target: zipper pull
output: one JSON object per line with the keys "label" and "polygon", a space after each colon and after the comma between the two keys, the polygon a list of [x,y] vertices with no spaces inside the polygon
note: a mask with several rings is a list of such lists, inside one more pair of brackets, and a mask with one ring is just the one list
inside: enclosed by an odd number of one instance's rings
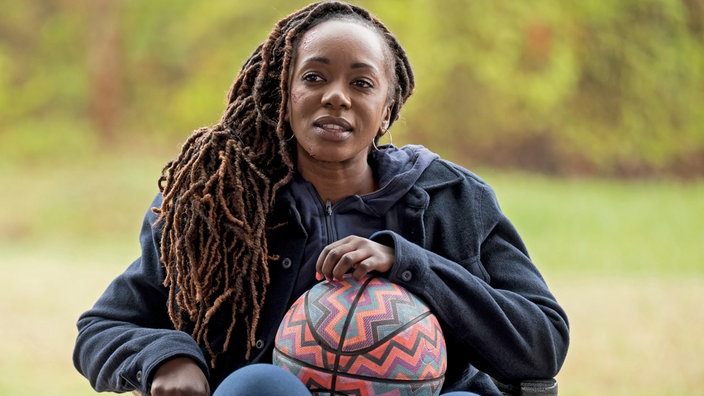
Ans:
{"label": "zipper pull", "polygon": [[328,199],[327,198],[325,206],[326,214],[329,216],[333,215],[332,214],[332,204],[330,200]]}

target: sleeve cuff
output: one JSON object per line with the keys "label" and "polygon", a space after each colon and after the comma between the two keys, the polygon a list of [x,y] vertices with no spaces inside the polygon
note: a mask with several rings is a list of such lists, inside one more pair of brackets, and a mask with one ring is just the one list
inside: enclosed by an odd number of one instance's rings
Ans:
{"label": "sleeve cuff", "polygon": [[389,280],[416,292],[422,291],[423,287],[422,279],[426,269],[423,259],[425,255],[422,249],[404,239],[399,235],[391,231],[381,231],[373,234],[369,239],[394,249],[395,261],[388,275]]}

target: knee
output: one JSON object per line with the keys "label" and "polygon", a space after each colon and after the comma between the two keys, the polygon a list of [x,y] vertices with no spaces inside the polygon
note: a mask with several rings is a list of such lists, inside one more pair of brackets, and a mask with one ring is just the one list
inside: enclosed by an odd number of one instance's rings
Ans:
{"label": "knee", "polygon": [[217,388],[212,396],[254,395],[261,395],[276,396],[303,395],[310,396],[310,393],[305,386],[297,377],[281,368],[270,364],[252,364],[239,369],[230,374]]}

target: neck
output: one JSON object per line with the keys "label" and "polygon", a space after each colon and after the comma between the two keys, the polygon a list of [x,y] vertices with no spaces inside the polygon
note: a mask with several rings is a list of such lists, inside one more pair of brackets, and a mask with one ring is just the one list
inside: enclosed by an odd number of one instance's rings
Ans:
{"label": "neck", "polygon": [[373,192],[377,189],[376,181],[374,177],[372,169],[367,162],[365,157],[362,161],[355,161],[351,163],[335,163],[315,161],[309,158],[303,159],[299,157],[298,166],[298,171],[303,177],[314,186],[320,197],[323,202],[329,200],[334,203],[345,197],[352,195],[361,195]]}

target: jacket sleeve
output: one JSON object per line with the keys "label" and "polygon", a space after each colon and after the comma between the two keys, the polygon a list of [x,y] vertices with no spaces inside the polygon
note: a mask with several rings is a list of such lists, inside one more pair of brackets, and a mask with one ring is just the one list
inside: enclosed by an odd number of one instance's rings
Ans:
{"label": "jacket sleeve", "polygon": [[[201,350],[189,334],[174,329],[168,316],[167,307],[168,290],[163,286],[164,272],[159,260],[159,241],[158,232],[154,225],[157,216],[149,210],[144,219],[140,237],[142,255],[114,280],[92,308],[81,315],[77,323],[78,333],[73,355],[74,365],[87,378],[96,391],[124,392],[137,389],[148,395],[151,379],[155,370],[166,360],[180,356],[187,356],[196,361],[207,375],[207,364]],[[160,196],[151,205],[159,207]]]}
{"label": "jacket sleeve", "polygon": [[396,261],[389,275],[390,279],[424,298],[440,321],[447,339],[458,349],[448,351],[500,381],[511,381],[540,378],[550,378],[556,375],[565,359],[569,342],[569,329],[566,315],[549,290],[544,280],[532,262],[517,231],[501,211],[492,190],[482,182],[468,187],[466,182],[461,193],[451,192],[444,197],[442,193],[432,196],[422,224],[426,233],[424,246],[411,242],[392,230],[375,234],[372,238],[395,248]]}

